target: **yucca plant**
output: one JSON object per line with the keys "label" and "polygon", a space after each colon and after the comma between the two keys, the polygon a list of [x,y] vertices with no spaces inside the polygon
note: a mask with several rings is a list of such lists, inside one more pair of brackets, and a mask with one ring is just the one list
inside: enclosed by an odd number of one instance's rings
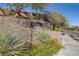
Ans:
{"label": "yucca plant", "polygon": [[25,52],[26,48],[27,50],[26,44],[23,44],[25,43],[21,40],[23,39],[19,39],[21,38],[16,35],[17,34],[11,33],[4,33],[0,32],[0,55],[3,56],[14,56],[18,55],[22,52]]}

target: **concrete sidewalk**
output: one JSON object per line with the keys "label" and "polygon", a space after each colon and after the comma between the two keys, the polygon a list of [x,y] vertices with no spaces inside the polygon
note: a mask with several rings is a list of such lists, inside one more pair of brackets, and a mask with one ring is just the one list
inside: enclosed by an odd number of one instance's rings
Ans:
{"label": "concrete sidewalk", "polygon": [[62,43],[63,41],[64,48],[59,51],[55,56],[79,56],[79,42],[66,35],[62,36],[62,41],[63,39]]}

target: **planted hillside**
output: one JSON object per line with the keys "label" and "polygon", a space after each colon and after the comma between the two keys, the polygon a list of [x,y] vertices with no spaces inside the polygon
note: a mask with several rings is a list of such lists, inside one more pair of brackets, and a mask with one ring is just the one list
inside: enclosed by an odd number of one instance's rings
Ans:
{"label": "planted hillside", "polygon": [[[60,42],[61,38],[60,40],[61,36],[61,32],[66,29],[67,24],[66,17],[64,15],[57,11],[46,11],[46,8],[52,4],[46,4],[48,3],[44,4],[38,3],[39,4],[35,3],[16,3],[18,4],[14,3],[8,3],[6,4],[7,8],[8,9],[4,8],[0,8],[0,55],[5,56],[48,56],[56,54],[62,47],[62,43]],[[26,11],[27,8],[33,8],[31,9],[32,11],[30,12]]]}

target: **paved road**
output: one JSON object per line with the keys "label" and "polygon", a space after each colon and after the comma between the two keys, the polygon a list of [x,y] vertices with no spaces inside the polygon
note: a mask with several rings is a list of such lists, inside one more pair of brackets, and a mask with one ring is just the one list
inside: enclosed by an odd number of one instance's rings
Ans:
{"label": "paved road", "polygon": [[59,51],[55,56],[79,56],[79,42],[74,40],[70,37],[69,37],[66,35],[62,36],[62,37],[64,48]]}

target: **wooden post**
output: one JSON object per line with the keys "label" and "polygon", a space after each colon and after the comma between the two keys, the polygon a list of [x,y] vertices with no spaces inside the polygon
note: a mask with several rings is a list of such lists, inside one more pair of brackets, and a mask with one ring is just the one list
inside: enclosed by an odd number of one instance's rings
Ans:
{"label": "wooden post", "polygon": [[30,39],[30,43],[29,41],[30,49],[32,47],[32,43],[33,35],[33,31],[34,25],[33,27],[33,22],[31,20],[30,25],[31,32],[30,36],[31,34]]}

